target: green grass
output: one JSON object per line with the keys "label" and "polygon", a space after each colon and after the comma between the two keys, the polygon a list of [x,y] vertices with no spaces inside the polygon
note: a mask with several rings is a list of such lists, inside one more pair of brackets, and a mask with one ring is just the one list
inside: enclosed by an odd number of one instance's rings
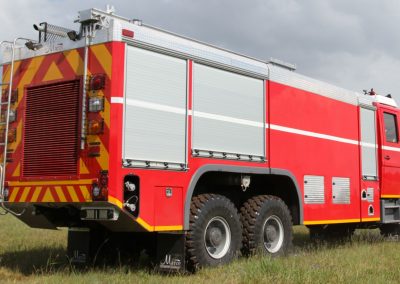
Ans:
{"label": "green grass", "polygon": [[308,232],[305,227],[295,227],[294,251],[289,257],[274,259],[257,256],[250,258],[242,258],[229,265],[202,270],[193,275],[174,275],[170,276],[157,274],[144,267],[135,267],[122,265],[104,268],[93,268],[86,271],[78,271],[71,267],[66,260],[66,230],[55,231],[32,229],[27,226],[12,216],[0,216],[0,283],[8,283],[22,282],[27,283],[161,283],[202,283],[206,282],[221,283],[366,283],[400,283],[400,241],[381,239],[378,230],[358,230],[350,243],[332,245],[311,243],[308,239]]}

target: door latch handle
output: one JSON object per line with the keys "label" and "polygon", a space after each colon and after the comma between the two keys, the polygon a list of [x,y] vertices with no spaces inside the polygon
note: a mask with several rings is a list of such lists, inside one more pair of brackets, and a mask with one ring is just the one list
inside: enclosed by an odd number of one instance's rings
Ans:
{"label": "door latch handle", "polygon": [[385,155],[384,157],[386,160],[390,160],[390,156],[389,155]]}

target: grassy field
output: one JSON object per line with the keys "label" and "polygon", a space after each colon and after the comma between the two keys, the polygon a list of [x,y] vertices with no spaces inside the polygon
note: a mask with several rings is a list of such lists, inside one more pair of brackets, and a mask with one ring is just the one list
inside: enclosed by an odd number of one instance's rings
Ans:
{"label": "grassy field", "polygon": [[269,282],[278,283],[400,283],[400,241],[381,239],[378,230],[358,230],[350,243],[332,245],[311,243],[308,239],[308,230],[303,227],[296,227],[295,232],[295,245],[293,253],[288,257],[271,260],[265,257],[242,258],[229,265],[212,269],[204,269],[193,275],[178,275],[170,276],[157,274],[144,267],[119,265],[114,267],[102,268],[93,268],[86,271],[78,271],[71,267],[66,260],[66,230],[54,231],[31,229],[10,215],[0,216],[0,283],[14,283],[18,282],[31,283],[155,283],[161,282],[170,283],[202,283],[206,282],[221,283],[265,283]]}

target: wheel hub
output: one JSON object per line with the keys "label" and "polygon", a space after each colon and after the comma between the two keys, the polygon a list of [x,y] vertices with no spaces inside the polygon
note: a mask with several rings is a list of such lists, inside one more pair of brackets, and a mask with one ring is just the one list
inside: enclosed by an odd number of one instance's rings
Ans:
{"label": "wheel hub", "polygon": [[209,230],[208,231],[207,238],[212,245],[216,247],[216,246],[220,245],[223,240],[223,238],[222,234],[221,229],[213,227]]}
{"label": "wheel hub", "polygon": [[264,246],[267,252],[271,253],[275,253],[279,251],[283,245],[284,235],[283,225],[281,220],[278,216],[272,215],[267,218],[264,224],[263,229],[263,238]]}
{"label": "wheel hub", "polygon": [[273,226],[271,225],[267,225],[269,226],[266,226],[265,232],[265,236],[266,240],[270,241],[274,241],[277,238],[278,234],[277,229]]}
{"label": "wheel hub", "polygon": [[207,252],[212,258],[217,259],[223,258],[227,253],[231,245],[231,233],[230,228],[227,222],[224,218],[218,216],[211,219],[208,223],[205,230],[204,238],[204,242],[205,248]]}

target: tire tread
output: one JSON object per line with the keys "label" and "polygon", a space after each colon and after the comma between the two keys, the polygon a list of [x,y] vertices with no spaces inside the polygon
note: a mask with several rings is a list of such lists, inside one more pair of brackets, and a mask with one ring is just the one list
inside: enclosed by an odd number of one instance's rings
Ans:
{"label": "tire tread", "polygon": [[[289,218],[290,223],[292,223],[291,215],[289,210],[285,203],[279,198],[275,196],[269,195],[257,195],[247,200],[243,205],[240,210],[240,214],[241,222],[243,226],[243,243],[242,250],[243,254],[248,255],[252,255],[256,253],[258,248],[256,232],[257,219],[264,204],[271,201],[277,202],[286,213]],[[293,235],[294,234],[290,234],[290,238],[289,242],[291,247]]]}
{"label": "tire tread", "polygon": [[[186,235],[186,243],[185,241],[187,263],[190,270],[194,271],[200,267],[207,265],[201,258],[201,253],[198,248],[199,246],[199,240],[197,234],[206,217],[208,208],[207,209],[208,204],[212,201],[217,201],[221,202],[222,207],[227,208],[231,212],[236,213],[232,215],[234,220],[239,225],[240,229],[238,236],[239,237],[237,250],[239,251],[241,246],[241,239],[242,235],[239,215],[235,206],[229,199],[221,195],[208,193],[206,194],[201,194],[193,197],[190,208],[189,229]],[[236,232],[232,232],[233,235]]]}

